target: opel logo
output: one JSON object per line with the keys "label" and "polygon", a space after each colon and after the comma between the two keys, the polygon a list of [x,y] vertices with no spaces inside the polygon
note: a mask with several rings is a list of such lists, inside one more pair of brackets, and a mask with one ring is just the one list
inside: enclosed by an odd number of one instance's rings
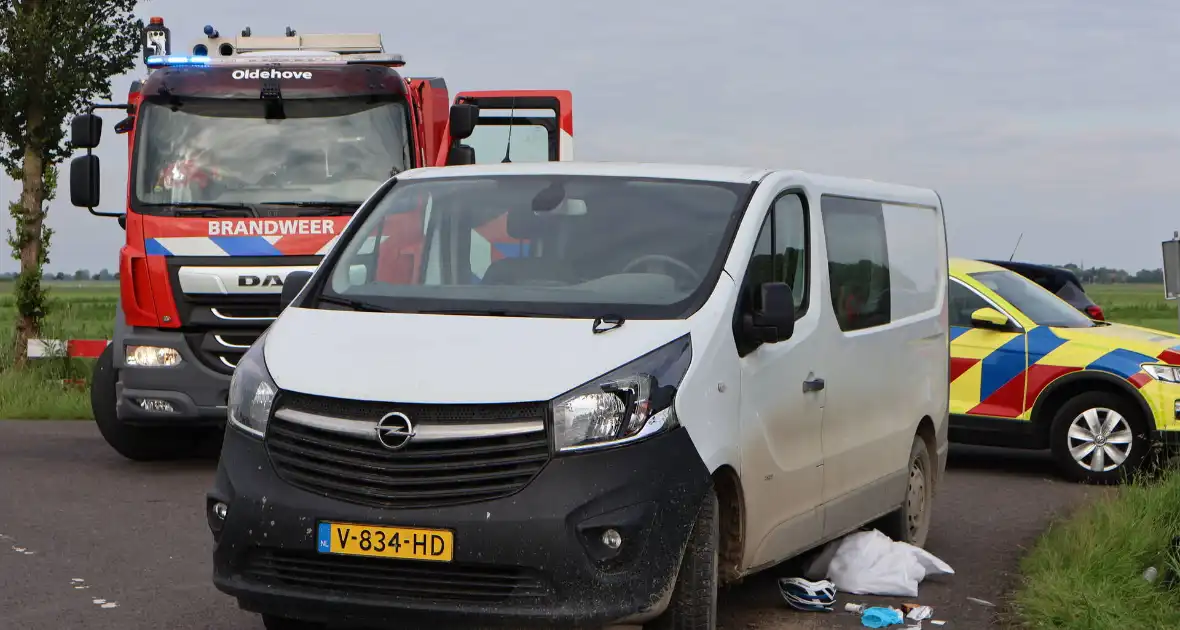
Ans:
{"label": "opel logo", "polygon": [[403,412],[392,412],[382,417],[375,428],[378,441],[387,449],[395,451],[404,448],[415,435],[412,422]]}

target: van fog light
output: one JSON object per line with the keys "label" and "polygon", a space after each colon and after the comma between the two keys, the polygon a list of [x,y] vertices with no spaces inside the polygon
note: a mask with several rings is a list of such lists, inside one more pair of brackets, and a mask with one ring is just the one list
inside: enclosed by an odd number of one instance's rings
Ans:
{"label": "van fog light", "polygon": [[138,403],[142,409],[152,412],[169,413],[173,413],[176,411],[170,401],[159,399],[139,399]]}
{"label": "van fog light", "polygon": [[125,356],[127,365],[137,367],[172,367],[181,363],[181,356],[177,349],[172,348],[149,346],[127,346]]}
{"label": "van fog light", "polygon": [[622,538],[620,533],[614,529],[607,529],[602,535],[602,541],[605,546],[612,550],[616,550],[620,548],[622,544]]}
{"label": "van fog light", "polygon": [[228,505],[224,502],[208,497],[206,515],[207,523],[216,541],[218,540],[223,529],[228,512]]}

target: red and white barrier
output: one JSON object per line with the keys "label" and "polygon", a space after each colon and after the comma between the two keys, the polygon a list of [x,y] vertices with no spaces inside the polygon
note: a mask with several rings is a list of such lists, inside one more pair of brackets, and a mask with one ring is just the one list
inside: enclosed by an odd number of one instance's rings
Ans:
{"label": "red and white barrier", "polygon": [[98,358],[111,340],[64,340],[42,339],[29,339],[27,346],[27,354],[29,358],[41,358],[67,356],[74,358]]}

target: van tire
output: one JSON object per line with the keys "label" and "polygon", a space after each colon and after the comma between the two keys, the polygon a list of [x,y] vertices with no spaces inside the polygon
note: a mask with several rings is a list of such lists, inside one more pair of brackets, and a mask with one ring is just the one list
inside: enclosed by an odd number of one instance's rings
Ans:
{"label": "van tire", "polygon": [[184,429],[153,428],[128,425],[118,418],[116,390],[117,374],[113,364],[113,351],[115,347],[113,343],[108,345],[98,357],[93,370],[90,391],[92,410],[96,424],[103,438],[113,449],[126,458],[136,461],[150,461],[176,459],[192,454],[197,436]]}
{"label": "van tire", "polygon": [[[1076,482],[1099,484],[1116,484],[1128,480],[1141,468],[1151,448],[1151,441],[1146,420],[1137,405],[1125,396],[1105,391],[1088,391],[1069,399],[1057,410],[1050,428],[1050,447],[1054,460],[1065,477]],[[1110,411],[1117,415],[1111,435],[1104,436],[1104,440],[1116,434],[1130,431],[1129,453],[1120,466],[1108,471],[1093,471],[1086,468],[1071,453],[1071,446],[1085,444],[1082,440],[1071,438],[1070,431],[1074,425],[1088,426],[1083,415],[1091,411],[1098,412],[1100,423],[1110,418]],[[1107,446],[1121,452],[1126,445],[1112,442]],[[1083,462],[1093,463],[1093,455],[1083,456]]]}
{"label": "van tire", "polygon": [[689,537],[679,568],[672,596],[667,608],[661,616],[645,626],[649,630],[715,630],[717,621],[719,546],[719,505],[715,490],[710,485]]}
{"label": "van tire", "polygon": [[297,620],[271,615],[262,614],[263,624],[266,630],[326,630],[327,624]]}
{"label": "van tire", "polygon": [[929,450],[925,441],[920,435],[915,435],[906,467],[907,482],[905,498],[900,508],[882,519],[879,528],[884,533],[894,540],[907,543],[919,547],[924,547],[929,533],[932,513],[933,493],[933,485],[935,481],[935,472]]}

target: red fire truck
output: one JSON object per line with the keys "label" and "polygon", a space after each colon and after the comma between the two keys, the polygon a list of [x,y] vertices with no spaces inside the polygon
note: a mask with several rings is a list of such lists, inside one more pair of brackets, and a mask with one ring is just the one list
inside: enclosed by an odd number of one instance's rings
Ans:
{"label": "red fire truck", "polygon": [[[133,83],[126,104],[96,104],[72,121],[72,144],[87,153],[74,158],[70,168],[71,202],[95,215],[116,217],[127,236],[119,255],[120,295],[112,340],[98,358],[91,388],[92,409],[104,439],[124,457],[140,460],[184,457],[207,435],[224,427],[227,392],[236,361],[278,314],[282,281],[292,271],[314,269],[354,212],[382,182],[409,168],[490,162],[572,160],[572,95],[562,90],[459,92],[452,101],[442,77],[403,78],[403,57],[386,53],[378,34],[300,34],[288,28],[284,36],[224,36],[211,26],[182,54],[173,54],[170,33],[160,18],[152,18],[144,33],[146,77]],[[123,110],[127,116],[115,125],[115,133],[127,135],[129,152],[126,212],[99,212],[99,158],[91,152],[101,137],[100,109]],[[413,243],[381,242],[403,269],[382,269],[387,274],[414,273],[419,253]],[[478,226],[492,258],[515,255],[502,225]]]}

